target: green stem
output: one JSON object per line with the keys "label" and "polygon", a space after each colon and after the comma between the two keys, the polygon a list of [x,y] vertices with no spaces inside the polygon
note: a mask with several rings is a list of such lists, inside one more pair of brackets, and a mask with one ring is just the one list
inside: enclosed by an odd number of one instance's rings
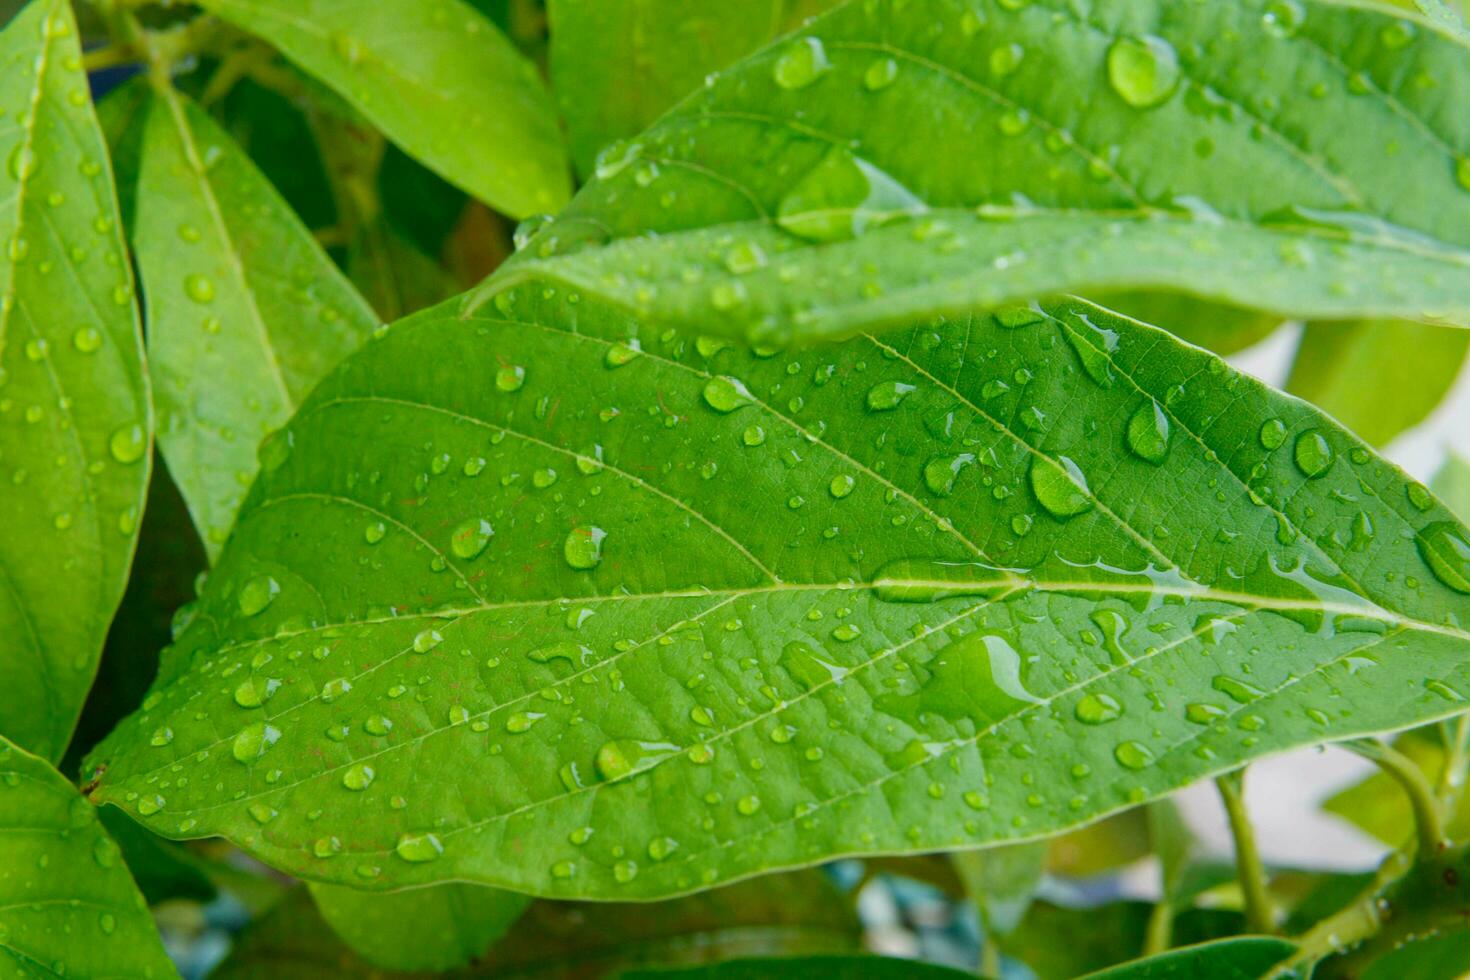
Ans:
{"label": "green stem", "polygon": [[1463,790],[1467,772],[1470,767],[1470,712],[1440,724],[1445,746],[1445,762],[1436,787],[1444,814],[1452,814]]}
{"label": "green stem", "polygon": [[1275,931],[1274,915],[1267,887],[1267,876],[1256,845],[1253,829],[1243,802],[1244,769],[1218,777],[1216,781],[1229,821],[1235,847],[1237,874],[1244,898],[1247,927],[1252,933],[1269,934]]}
{"label": "green stem", "polygon": [[89,73],[136,62],[142,57],[136,47],[128,43],[113,43],[83,53],[83,69]]}
{"label": "green stem", "polygon": [[1165,952],[1171,947],[1174,916],[1172,904],[1164,897],[1153,906],[1147,925],[1143,955],[1150,956]]}
{"label": "green stem", "polygon": [[1440,803],[1433,789],[1417,764],[1391,747],[1372,739],[1362,739],[1343,743],[1344,747],[1375,762],[1401,785],[1407,796],[1414,816],[1420,861],[1430,860],[1442,852],[1447,844],[1440,817]]}

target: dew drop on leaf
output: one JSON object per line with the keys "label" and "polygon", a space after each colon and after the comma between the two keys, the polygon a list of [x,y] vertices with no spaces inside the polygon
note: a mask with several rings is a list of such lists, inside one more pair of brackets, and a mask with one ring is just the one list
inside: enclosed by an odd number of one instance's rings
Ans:
{"label": "dew drop on leaf", "polygon": [[494,534],[494,531],[489,521],[479,518],[470,518],[463,521],[454,528],[451,535],[451,550],[458,558],[466,560],[474,559],[485,550]]}
{"label": "dew drop on leaf", "polygon": [[1335,460],[1335,452],[1321,432],[1314,429],[1303,433],[1297,438],[1294,449],[1294,459],[1300,470],[1310,478],[1316,478],[1325,474]]}
{"label": "dew drop on leaf", "polygon": [[274,578],[268,575],[253,577],[244,584],[237,597],[237,603],[240,613],[247,617],[258,615],[272,603],[280,591],[280,585]]}
{"label": "dew drop on leaf", "polygon": [[1274,450],[1284,444],[1287,434],[1287,428],[1281,420],[1272,418],[1264,422],[1259,431],[1259,441],[1266,450]]}
{"label": "dew drop on leaf", "polygon": [[788,232],[806,240],[823,243],[852,239],[870,228],[896,219],[921,213],[925,210],[925,203],[884,171],[855,155],[846,147],[834,146],[819,162],[789,189],[778,205],[776,222]]}
{"label": "dew drop on leaf", "polygon": [[364,790],[370,786],[376,776],[373,768],[365,763],[355,763],[345,770],[342,779],[342,783],[345,788],[356,791]]}
{"label": "dew drop on leaf", "polygon": [[577,570],[589,570],[594,568],[602,561],[602,547],[607,535],[603,529],[595,526],[584,525],[573,528],[567,535],[563,545],[563,555],[568,565]]}
{"label": "dew drop on leaf", "polygon": [[789,44],[777,59],[773,69],[774,80],[782,89],[795,90],[807,87],[817,80],[830,67],[822,42],[816,37],[799,38]]}
{"label": "dew drop on leaf", "polygon": [[1438,580],[1450,589],[1463,594],[1470,594],[1470,542],[1459,525],[1448,521],[1431,523],[1416,535],[1416,542],[1420,555]]}
{"label": "dew drop on leaf", "polygon": [[1141,742],[1133,741],[1125,741],[1117,745],[1114,750],[1114,756],[1118,763],[1126,768],[1133,770],[1142,770],[1149,766],[1155,759],[1154,752]]}
{"label": "dew drop on leaf", "polygon": [[739,379],[727,376],[715,376],[708,380],[703,389],[703,400],[715,411],[726,414],[751,403],[755,399]]}
{"label": "dew drop on leaf", "polygon": [[276,728],[264,722],[256,722],[240,730],[232,741],[232,756],[241,763],[251,763],[259,759],[280,738],[281,732]]}
{"label": "dew drop on leaf", "polygon": [[874,92],[883,90],[889,86],[896,80],[898,73],[898,64],[893,58],[885,57],[879,57],[870,63],[864,74],[864,84],[867,89]]}
{"label": "dew drop on leaf", "polygon": [[1177,54],[1170,42],[1155,36],[1147,35],[1134,38],[1120,38],[1113,42],[1107,54],[1107,71],[1109,82],[1116,93],[1125,101],[1136,108],[1150,108],[1164,103],[1177,89],[1180,78],[1180,69]]}
{"label": "dew drop on leaf", "polygon": [[1058,456],[1055,462],[1039,457],[1034,457],[1030,469],[1030,483],[1038,502],[1053,516],[1059,520],[1066,520],[1090,510],[1094,504],[1085,477],[1076,463],[1066,456]]}
{"label": "dew drop on leaf", "polygon": [[443,852],[443,845],[434,833],[404,833],[399,838],[395,848],[396,853],[404,860],[415,863],[422,863],[437,859]]}
{"label": "dew drop on leaf", "polygon": [[1098,725],[1117,719],[1122,715],[1122,708],[1117,700],[1106,694],[1088,694],[1079,701],[1074,712],[1077,719],[1085,724]]}
{"label": "dew drop on leaf", "polygon": [[1130,419],[1127,430],[1127,442],[1130,450],[1144,460],[1157,465],[1163,462],[1167,454],[1170,427],[1168,419],[1158,402],[1150,400],[1140,407]]}
{"label": "dew drop on leaf", "polygon": [[109,452],[118,463],[129,464],[139,461],[147,450],[147,435],[142,425],[135,423],[121,426],[113,431],[109,439]]}

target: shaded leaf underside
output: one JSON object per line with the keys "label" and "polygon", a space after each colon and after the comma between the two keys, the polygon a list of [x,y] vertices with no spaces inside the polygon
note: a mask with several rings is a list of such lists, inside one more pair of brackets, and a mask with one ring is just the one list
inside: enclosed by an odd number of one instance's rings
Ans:
{"label": "shaded leaf underside", "polygon": [[123,593],[149,471],[151,422],[129,264],[125,256],[107,157],[80,63],[76,28],[68,4],[56,0],[29,4],[0,34],[0,185],[0,425],[0,677],[0,734],[53,761],[62,755],[93,677],[109,621]]}
{"label": "shaded leaf underside", "polygon": [[1464,319],[1470,307],[1470,119],[1460,108],[1470,90],[1470,58],[1463,42],[1426,23],[1384,11],[1323,0],[1285,7],[1260,0],[1174,3],[1103,0],[1084,15],[1062,0],[1016,4],[939,0],[898,3],[850,1],[790,39],[739,63],[636,139],[606,151],[596,180],[502,272],[470,298],[470,309],[522,279],[543,279],[598,294],[657,321],[766,340],[841,336],[922,316],[1065,291],[1158,287],[1293,316],[1438,315]]}
{"label": "shaded leaf underside", "polygon": [[1458,710],[1470,685],[1462,529],[1434,499],[1313,408],[1267,389],[1164,333],[1080,302],[957,319],[809,353],[763,356],[638,325],[592,300],[533,290],[511,297],[512,320],[431,310],[392,329],[323,382],[289,427],[295,449],[262,474],[199,605],[145,704],[90,759],[103,771],[96,798],[124,805],[165,836],[225,835],[276,867],[310,879],[382,888],[459,878],[557,897],[660,897],[840,854],[934,850],[1042,836],[1142,801],[1273,750],[1432,720]]}

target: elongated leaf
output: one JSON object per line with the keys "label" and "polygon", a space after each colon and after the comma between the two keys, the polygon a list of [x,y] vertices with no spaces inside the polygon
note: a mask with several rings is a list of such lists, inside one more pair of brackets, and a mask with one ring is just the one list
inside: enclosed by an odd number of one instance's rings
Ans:
{"label": "elongated leaf", "polygon": [[1254,936],[1220,940],[1180,949],[1087,975],[1089,980],[1192,980],[1206,976],[1212,980],[1256,980],[1273,965],[1292,953],[1296,949],[1292,943],[1275,937]]}
{"label": "elongated leaf", "polygon": [[622,980],[767,980],[802,980],[813,977],[821,977],[827,980],[957,980],[973,980],[975,975],[948,967],[906,959],[872,956],[817,956],[807,957],[738,960],[692,968],[667,970],[655,969],[628,971]]}
{"label": "elongated leaf", "polygon": [[739,64],[634,141],[608,150],[592,184],[469,304],[528,277],[599,294],[650,319],[762,341],[843,336],[867,327],[1068,290],[1157,287],[1278,313],[1320,318],[1437,313],[1470,322],[1470,117],[1460,109],[1470,91],[1470,46],[1434,26],[1373,7],[1326,2],[1102,0],[1083,13],[1069,0],[1017,4],[966,0],[851,0],[792,38]]}
{"label": "elongated leaf", "polygon": [[145,705],[94,753],[100,800],[156,808],[146,823],[167,836],[224,835],[275,866],[307,878],[383,889],[453,879],[554,896],[655,897],[842,854],[934,850],[1045,836],[1286,747],[1429,721],[1460,710],[1470,683],[1470,548],[1464,528],[1431,496],[1311,407],[1271,391],[1164,333],[1080,302],[926,325],[886,340],[860,339],[820,353],[757,356],[633,322],[585,297],[576,302],[535,289],[514,298],[514,320],[429,311],[385,333],[315,391],[244,507],[235,533]]}
{"label": "elongated leaf", "polygon": [[353,0],[202,0],[200,6],[273,44],[302,69],[325,82],[404,149],[451,182],[515,218],[559,208],[569,192],[569,177],[553,104],[534,68],[491,22],[461,0],[379,0],[367,5]]}
{"label": "elongated leaf", "polygon": [[143,899],[120,859],[119,851],[97,819],[96,810],[47,763],[0,736],[0,889],[0,972],[12,977],[63,976],[106,978],[162,978],[176,975],[164,952]]}
{"label": "elongated leaf", "polygon": [[[1116,901],[1093,907],[1063,907],[1040,901],[1034,903],[1018,931],[999,939],[1002,952],[1026,965],[1040,980],[1068,980],[1133,959],[1143,951],[1155,909],[1148,902]],[[1195,909],[1180,912],[1172,924],[1172,940],[1179,945],[1204,942],[1239,933],[1243,927],[1240,914],[1223,909]]]}
{"label": "elongated leaf", "polygon": [[363,341],[377,322],[373,313],[259,172],[207,115],[180,94],[156,93],[145,132],[134,238],[147,304],[149,352],[157,390],[161,447],[212,559],[216,556],[257,466],[256,448],[266,434],[279,427],[322,376]]}
{"label": "elongated leaf", "polygon": [[1286,386],[1289,391],[1311,401],[1374,445],[1382,446],[1407,429],[1423,421],[1434,410],[1454,384],[1470,350],[1470,332],[1403,321],[1317,322],[1306,327]]}
{"label": "elongated leaf", "polygon": [[749,0],[736,4],[715,5],[701,0],[657,0],[635,3],[609,3],[598,0],[552,0],[549,4],[551,73],[557,98],[568,126],[571,156],[580,175],[591,176],[597,152],[610,143],[636,135],[682,98],[700,87],[708,74],[724,68],[799,23],[801,19],[833,5],[832,0]]}
{"label": "elongated leaf", "polygon": [[374,965],[394,970],[443,970],[463,965],[480,956],[515,923],[531,900],[528,896],[479,886],[453,883],[385,894],[371,893],[339,886],[311,885],[310,890],[318,909],[340,939]]}
{"label": "elongated leaf", "polygon": [[1470,972],[1470,934],[1462,931],[1451,933],[1401,947],[1370,965],[1362,974],[1362,980],[1440,980],[1447,977],[1463,977]]}
{"label": "elongated leaf", "polygon": [[988,936],[1002,936],[1011,932],[1018,926],[1032,902],[1044,875],[1048,844],[1045,840],[970,851],[961,851],[951,857],[977,911],[982,930]]}
{"label": "elongated leaf", "polygon": [[[508,935],[471,966],[433,976],[473,977],[570,978],[584,980],[617,975],[632,966],[694,964],[723,958],[854,952],[861,930],[847,900],[819,872],[805,871],[757,879],[666,903],[626,904],[533,903]],[[214,980],[260,977],[263,971],[280,980],[315,980],[320,977],[383,977],[382,971],[370,966],[337,941],[302,888],[245,934],[225,963],[212,976]]]}
{"label": "elongated leaf", "polygon": [[1262,341],[1283,325],[1280,317],[1254,311],[1202,302],[1181,294],[1125,292],[1104,297],[1101,301],[1107,307],[1139,320],[1168,330],[1183,340],[1224,356],[1236,353]]}
{"label": "elongated leaf", "polygon": [[152,423],[129,263],[124,252],[107,153],[80,69],[76,26],[64,0],[35,0],[0,33],[0,198],[0,430],[0,690],[0,734],[53,762],[62,755],[94,674],[110,618],[123,593],[149,473]]}

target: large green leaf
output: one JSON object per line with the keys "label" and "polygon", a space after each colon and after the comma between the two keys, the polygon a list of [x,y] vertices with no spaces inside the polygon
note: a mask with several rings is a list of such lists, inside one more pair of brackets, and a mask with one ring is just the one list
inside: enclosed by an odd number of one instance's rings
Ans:
{"label": "large green leaf", "polygon": [[739,63],[637,139],[606,150],[593,183],[469,304],[529,277],[609,298],[647,318],[762,341],[850,335],[863,328],[1067,290],[1161,287],[1252,308],[1315,318],[1436,313],[1470,322],[1470,49],[1440,28],[1389,10],[1335,2],[1100,0],[1083,9],[1068,0],[851,0],[788,40]]}
{"label": "large green leaf", "polygon": [[265,435],[282,425],[318,380],[369,335],[377,318],[263,176],[205,113],[178,92],[156,92],[146,126],[133,236],[147,304],[149,352],[160,417],[159,443],[212,558],[218,553],[257,467],[257,447]]}
{"label": "large green leaf", "polygon": [[1327,412],[1375,446],[1383,446],[1400,433],[1424,420],[1437,406],[1455,383],[1470,347],[1470,332],[1404,321],[1317,322],[1306,327],[1286,387]]}
{"label": "large green leaf", "polygon": [[1296,947],[1286,940],[1263,936],[1249,936],[1221,940],[1175,950],[1090,974],[1087,980],[1193,980],[1206,976],[1212,980],[1256,980],[1272,966],[1292,953]]}
{"label": "large green leaf", "polygon": [[531,900],[528,896],[480,886],[452,883],[383,894],[330,885],[309,885],[316,907],[339,937],[369,962],[384,968],[402,970],[444,970],[465,964],[480,956],[515,923]]}
{"label": "large green leaf", "polygon": [[275,45],[299,67],[329,85],[398,144],[448,180],[515,218],[559,208],[569,192],[569,176],[554,106],[533,65],[521,55],[495,25],[461,0],[377,0],[367,5],[354,0],[201,0],[200,6]]}
{"label": "large green leaf", "polygon": [[117,846],[99,823],[96,810],[47,763],[0,736],[0,972],[9,977],[161,978],[175,975],[141,896],[121,859]]}
{"label": "large green leaf", "polygon": [[[803,871],[788,875],[765,877],[665,903],[597,904],[534,902],[507,936],[468,967],[432,976],[594,979],[640,965],[684,965],[724,958],[854,952],[861,930],[848,902],[819,871]],[[257,978],[267,971],[274,980],[314,980],[322,976],[383,978],[382,971],[369,965],[337,941],[302,888],[248,930],[212,979]]]}
{"label": "large green leaf", "polygon": [[943,966],[906,959],[865,955],[850,955],[736,960],[682,969],[647,969],[630,971],[622,975],[621,980],[806,980],[817,976],[828,980],[974,980],[974,974]]}
{"label": "large green leaf", "polygon": [[152,423],[129,263],[124,251],[108,156],[80,67],[77,29],[65,0],[34,0],[0,33],[0,220],[0,556],[0,733],[50,761],[61,757],[92,680],[110,619],[123,593],[149,474]]}
{"label": "large green leaf", "polygon": [[456,879],[552,896],[657,897],[842,854],[936,850],[1045,836],[1291,746],[1426,722],[1461,710],[1470,684],[1470,540],[1445,508],[1322,414],[1155,330],[1080,301],[959,319],[811,353],[752,354],[638,323],[595,302],[530,290],[512,298],[513,319],[430,310],[386,332],[322,384],[290,425],[244,506],[234,535],[146,702],[90,758],[103,771],[96,798],[130,807],[165,836],[225,835],[272,865],[306,878],[385,889]]}
{"label": "large green leaf", "polygon": [[568,127],[571,157],[583,177],[592,175],[596,153],[609,143],[636,135],[683,97],[699,88],[710,73],[722,69],[799,23],[801,19],[833,5],[832,0],[749,0],[736,4],[712,4],[704,0],[651,0],[611,3],[600,0],[552,0],[547,4],[550,21],[550,68],[555,91]]}

